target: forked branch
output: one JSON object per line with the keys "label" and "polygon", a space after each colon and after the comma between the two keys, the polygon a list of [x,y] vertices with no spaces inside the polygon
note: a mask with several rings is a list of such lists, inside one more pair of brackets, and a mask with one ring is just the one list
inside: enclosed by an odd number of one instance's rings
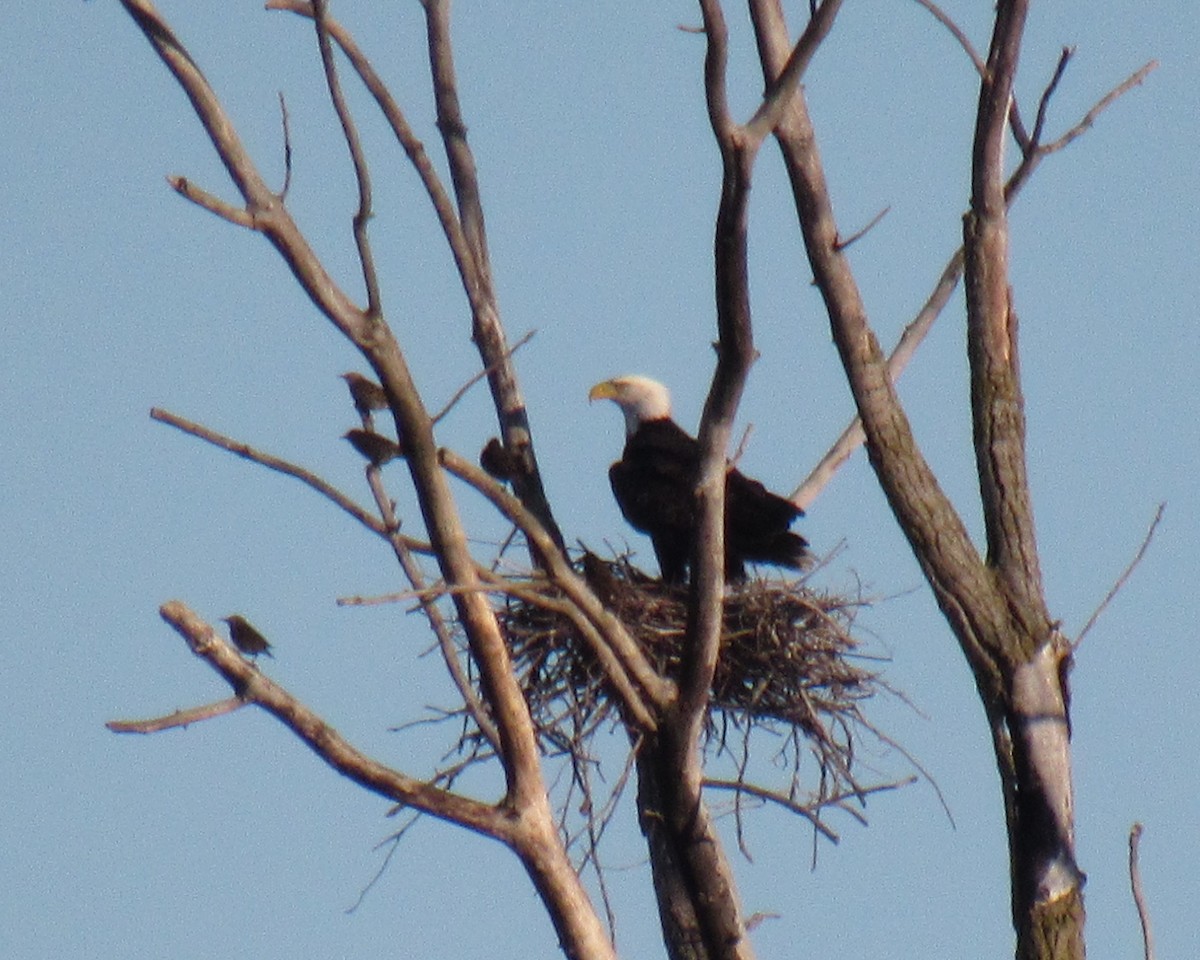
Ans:
{"label": "forked branch", "polygon": [[506,842],[512,842],[514,835],[510,819],[500,809],[427,784],[377,762],[354,748],[320,717],[286,690],[263,674],[181,601],[169,601],[160,610],[163,619],[182,636],[196,655],[204,660],[230,684],[240,699],[265,709],[287,726],[325,762],[339,773],[380,796]]}
{"label": "forked branch", "polygon": [[370,320],[378,322],[382,317],[381,295],[367,227],[372,216],[372,190],[369,170],[356,126],[345,99],[337,71],[327,24],[327,0],[314,0],[314,23],[327,87],[350,154],[358,187],[359,205],[353,219],[353,232],[363,274],[368,303],[367,312]]}
{"label": "forked branch", "polygon": [[[380,108],[422,182],[442,226],[471,309],[473,337],[487,375],[506,450],[519,467],[511,478],[515,492],[545,527],[560,549],[564,543],[544,490],[534,448],[528,416],[511,357],[514,348],[508,347],[493,287],[477,173],[460,110],[452,52],[448,5],[438,0],[423,2],[438,122],[446,150],[457,207],[438,176],[420,139],[416,136],[399,105],[352,36],[332,16],[323,18],[329,36],[339,45]],[[312,18],[314,6],[305,0],[268,0],[267,9],[284,10]]]}
{"label": "forked branch", "polygon": [[[1028,142],[1020,162],[1005,185],[1006,200],[1010,207],[1045,157],[1064,147],[1089,129],[1101,113],[1122,95],[1141,84],[1158,63],[1152,60],[1111,90],[1094,105],[1077,124],[1052,143]],[[957,286],[963,271],[963,250],[961,246],[951,257],[922,309],[906,327],[888,359],[888,374],[893,384],[897,382]],[[831,447],[790,497],[802,509],[807,509],[853,452],[863,445],[865,438],[860,418],[856,415]],[[1048,104],[1050,90],[1048,86],[1041,103]],[[922,5],[937,9],[923,0],[918,0]]]}
{"label": "forked branch", "polygon": [[[328,273],[297,227],[281,201],[270,189],[260,174],[213,90],[196,63],[149,0],[121,0],[123,6],[141,30],[188,97],[197,116],[243,200],[247,224],[264,234],[281,253],[302,288],[322,313],[346,335],[356,342],[361,342],[365,331],[365,316]],[[197,190],[191,199],[209,195]]]}

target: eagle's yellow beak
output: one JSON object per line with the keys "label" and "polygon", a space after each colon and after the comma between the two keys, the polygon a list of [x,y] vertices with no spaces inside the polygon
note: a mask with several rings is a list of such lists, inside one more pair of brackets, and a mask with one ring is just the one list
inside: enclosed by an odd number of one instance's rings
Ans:
{"label": "eagle's yellow beak", "polygon": [[616,384],[611,380],[607,380],[596,384],[590,390],[588,394],[589,403],[598,399],[616,399],[618,395]]}

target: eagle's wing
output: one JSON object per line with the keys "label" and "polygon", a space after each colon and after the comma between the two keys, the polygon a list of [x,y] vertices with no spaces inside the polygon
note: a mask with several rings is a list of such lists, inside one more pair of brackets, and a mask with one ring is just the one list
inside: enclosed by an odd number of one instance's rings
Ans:
{"label": "eagle's wing", "polygon": [[697,458],[697,442],[670,420],[644,422],[627,441],[622,458],[610,468],[610,480],[619,507],[629,524],[651,536],[663,579],[669,582],[682,582],[685,578],[691,537],[695,522],[693,491]]}

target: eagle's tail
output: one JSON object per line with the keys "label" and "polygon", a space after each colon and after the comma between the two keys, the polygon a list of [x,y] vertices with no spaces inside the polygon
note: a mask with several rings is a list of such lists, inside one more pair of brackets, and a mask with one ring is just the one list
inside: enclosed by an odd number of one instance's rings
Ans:
{"label": "eagle's tail", "polygon": [[807,542],[801,535],[785,530],[778,530],[749,539],[740,537],[727,543],[726,576],[731,583],[746,579],[745,562],[759,563],[800,570],[808,568],[813,562],[813,557],[808,548]]}
{"label": "eagle's tail", "polygon": [[780,531],[761,543],[761,553],[757,551],[752,555],[748,555],[748,559],[794,569],[802,569],[811,564],[813,558],[808,549],[808,541],[798,534],[788,531]]}

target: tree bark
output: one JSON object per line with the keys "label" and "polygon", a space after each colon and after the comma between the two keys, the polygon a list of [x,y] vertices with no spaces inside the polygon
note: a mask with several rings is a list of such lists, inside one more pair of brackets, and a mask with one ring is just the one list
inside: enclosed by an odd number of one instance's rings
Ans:
{"label": "tree bark", "polygon": [[[1023,406],[1017,348],[1017,324],[1008,283],[1006,201],[1002,148],[1026,8],[1024,0],[1002,0],[997,9],[995,33],[982,85],[972,166],[972,205],[963,228],[974,439],[988,547],[986,560],[980,557],[963,524],[919,450],[898,399],[846,258],[842,253],[814,134],[801,93],[774,128],[789,177],[810,264],[828,311],[833,334],[863,426],[869,459],[890,505],[972,669],[988,721],[1000,776],[1009,837],[1013,920],[1020,960],[1084,957],[1082,875],[1075,863],[1068,707],[1064,684],[1069,649],[1055,630],[1045,605],[1025,466]],[[776,0],[754,0],[752,15],[767,84],[782,71],[788,48],[786,25]]]}

